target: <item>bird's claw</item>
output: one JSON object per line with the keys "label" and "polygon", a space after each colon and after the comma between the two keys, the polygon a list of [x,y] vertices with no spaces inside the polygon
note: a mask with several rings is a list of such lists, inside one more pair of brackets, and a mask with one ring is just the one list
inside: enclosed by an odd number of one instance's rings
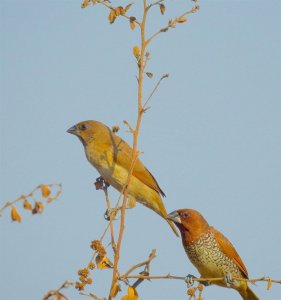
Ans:
{"label": "bird's claw", "polygon": [[235,281],[233,280],[232,275],[231,273],[227,273],[226,275],[225,273],[224,280],[227,287],[230,287],[235,285]]}
{"label": "bird's claw", "polygon": [[111,215],[113,220],[114,220],[117,212],[118,212],[118,209],[114,208],[109,208],[111,209],[107,209],[104,214],[104,219],[108,221],[110,221]]}
{"label": "bird's claw", "polygon": [[185,283],[187,284],[187,288],[189,288],[193,286],[194,284],[194,278],[197,278],[193,275],[189,274],[185,277]]}

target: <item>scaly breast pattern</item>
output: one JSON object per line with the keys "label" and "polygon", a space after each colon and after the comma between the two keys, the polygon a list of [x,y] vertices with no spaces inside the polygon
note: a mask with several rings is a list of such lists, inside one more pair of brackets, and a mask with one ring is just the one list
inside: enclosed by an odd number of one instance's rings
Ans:
{"label": "scaly breast pattern", "polygon": [[[191,243],[189,246],[185,247],[185,250],[189,258],[194,265],[200,273],[202,277],[208,278],[215,277],[224,277],[225,273],[230,273],[234,276],[243,277],[237,265],[227,256],[221,251],[213,233],[209,232],[202,234],[199,239]],[[217,284],[222,284],[221,282]]]}

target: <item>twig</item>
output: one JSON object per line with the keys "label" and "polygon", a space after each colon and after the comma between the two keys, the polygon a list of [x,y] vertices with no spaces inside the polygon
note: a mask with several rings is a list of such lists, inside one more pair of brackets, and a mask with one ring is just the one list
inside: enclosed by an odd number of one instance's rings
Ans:
{"label": "twig", "polygon": [[82,292],[81,292],[78,294],[89,297],[96,300],[106,300],[106,298],[104,297],[101,298],[95,295],[96,294],[89,293],[89,294]]}
{"label": "twig", "polygon": [[[138,278],[145,279],[168,279],[185,280],[186,278],[187,277],[177,276],[168,274],[166,275],[159,275],[153,276],[147,275],[130,275],[126,276],[122,275],[119,279],[140,279]],[[251,283],[260,282],[268,282],[277,283],[281,284],[281,279],[279,280],[272,279],[269,277],[264,276],[262,277],[250,279],[244,278],[234,277],[233,275],[233,279],[239,281],[243,281]],[[221,277],[219,278],[193,278],[194,281],[201,282],[210,282],[221,281],[225,278]]]}
{"label": "twig", "polygon": [[133,266],[123,275],[120,277],[127,278],[128,278],[128,275],[133,271],[136,269],[145,265],[146,266],[146,270],[149,274],[149,266],[151,262],[156,256],[156,249],[153,249],[151,253],[150,254],[148,259]]}
{"label": "twig", "polygon": [[44,295],[42,300],[48,300],[52,297],[55,296],[59,299],[69,300],[68,299],[68,298],[60,292],[63,289],[65,289],[75,285],[75,283],[70,281],[65,281],[59,288],[55,290],[51,290],[45,295]]}
{"label": "twig", "polygon": [[[106,1],[98,1],[97,3],[101,4],[105,6],[111,10],[112,10],[116,9],[112,6]],[[130,16],[129,16],[125,14],[121,14],[120,16],[121,16],[129,20],[130,20]],[[141,23],[139,21],[135,20],[133,21],[140,26],[141,26]]]}
{"label": "twig", "polygon": [[181,15],[173,20],[169,21],[168,25],[162,28],[151,36],[151,37],[146,40],[146,46],[157,36],[161,33],[165,32],[170,28],[174,28],[176,26],[177,20],[183,19],[186,15],[193,13],[198,10],[199,10],[200,7],[197,5],[193,7],[192,8]]}
{"label": "twig", "polygon": [[[0,215],[1,217],[1,213],[7,208],[12,206],[16,203],[22,200],[26,200],[28,198],[33,197],[34,193],[38,190],[43,186],[41,183],[40,185],[36,186],[30,193],[26,195],[22,195],[15,199],[11,201],[7,201],[1,208],[0,206]],[[59,189],[56,194],[53,198],[53,200],[57,199],[60,195],[62,190],[62,184],[60,183],[53,183],[51,184],[45,184],[43,185],[49,187],[58,186],[59,188]]]}
{"label": "twig", "polygon": [[153,95],[156,91],[160,84],[163,79],[169,77],[169,76],[168,72],[167,74],[165,74],[160,78],[155,87],[146,101],[143,106],[143,112],[147,111],[150,108],[148,107],[147,106],[147,105],[149,101],[152,97]]}

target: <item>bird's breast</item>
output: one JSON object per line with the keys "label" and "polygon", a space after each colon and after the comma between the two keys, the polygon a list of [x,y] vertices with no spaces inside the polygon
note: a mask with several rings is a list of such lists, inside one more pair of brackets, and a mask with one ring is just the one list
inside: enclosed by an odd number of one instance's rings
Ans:
{"label": "bird's breast", "polygon": [[223,277],[227,273],[233,274],[233,276],[242,277],[242,275],[239,269],[235,263],[227,256],[222,252],[213,234],[209,232],[201,235],[199,239],[193,242],[189,245],[184,248],[189,258],[194,265],[200,273],[202,277],[208,278],[215,277]]}

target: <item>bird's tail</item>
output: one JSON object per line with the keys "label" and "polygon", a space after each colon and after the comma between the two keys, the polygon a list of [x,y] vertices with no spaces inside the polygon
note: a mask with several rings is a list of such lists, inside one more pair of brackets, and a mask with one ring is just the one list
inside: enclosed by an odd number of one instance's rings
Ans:
{"label": "bird's tail", "polygon": [[247,288],[239,291],[240,295],[242,296],[243,300],[260,300],[260,298],[251,290],[253,289],[249,289],[251,288],[247,286]]}

